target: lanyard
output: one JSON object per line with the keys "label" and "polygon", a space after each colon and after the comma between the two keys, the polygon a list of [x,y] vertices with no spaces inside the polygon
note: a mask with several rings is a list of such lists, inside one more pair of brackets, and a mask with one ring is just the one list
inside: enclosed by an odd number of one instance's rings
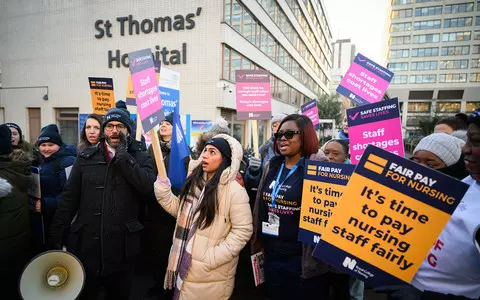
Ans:
{"label": "lanyard", "polygon": [[285,182],[296,170],[298,166],[299,165],[294,165],[283,181],[280,184],[279,181],[285,165],[283,162],[279,171],[273,187],[271,195],[272,201],[272,205],[273,209],[275,206],[275,200],[281,188]]}

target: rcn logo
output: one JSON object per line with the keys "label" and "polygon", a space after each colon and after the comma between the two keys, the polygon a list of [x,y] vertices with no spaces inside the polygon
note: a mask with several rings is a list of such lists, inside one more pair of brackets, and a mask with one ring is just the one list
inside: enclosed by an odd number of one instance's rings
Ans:
{"label": "rcn logo", "polygon": [[343,262],[343,266],[351,270],[355,270],[354,269],[357,263],[355,259],[351,259],[351,258],[347,256]]}
{"label": "rcn logo", "polygon": [[157,116],[152,116],[149,118],[150,124],[152,124],[157,121]]}

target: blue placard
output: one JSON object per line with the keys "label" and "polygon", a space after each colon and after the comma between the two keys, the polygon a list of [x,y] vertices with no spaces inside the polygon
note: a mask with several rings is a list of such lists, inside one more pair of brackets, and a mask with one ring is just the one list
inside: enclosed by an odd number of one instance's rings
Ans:
{"label": "blue placard", "polygon": [[166,114],[167,113],[173,113],[173,112],[178,105],[179,107],[179,90],[163,87],[161,86],[159,89],[160,91],[163,108]]}

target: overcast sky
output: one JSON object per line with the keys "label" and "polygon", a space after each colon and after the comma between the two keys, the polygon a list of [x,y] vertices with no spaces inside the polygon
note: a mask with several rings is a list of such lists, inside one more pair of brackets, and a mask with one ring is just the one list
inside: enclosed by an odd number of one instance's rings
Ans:
{"label": "overcast sky", "polygon": [[387,17],[387,7],[390,0],[323,0],[330,23],[333,41],[340,39],[351,39],[356,46],[357,51],[382,65],[384,57],[383,42]]}

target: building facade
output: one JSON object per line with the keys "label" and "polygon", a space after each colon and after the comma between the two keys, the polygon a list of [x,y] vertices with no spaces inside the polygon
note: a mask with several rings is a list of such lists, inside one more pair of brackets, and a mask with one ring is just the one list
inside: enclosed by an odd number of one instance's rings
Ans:
{"label": "building facade", "polygon": [[332,94],[336,93],[336,89],[340,83],[354,59],[356,54],[356,48],[350,39],[339,39],[332,43],[333,52],[332,53],[332,63],[331,76],[330,93]]}
{"label": "building facade", "polygon": [[[116,100],[125,99],[127,89],[128,67],[128,52],[151,47],[155,58],[161,61],[162,66],[180,72],[180,114],[190,114],[192,120],[214,120],[221,115],[229,121],[234,136],[246,146],[250,136],[247,122],[236,120],[234,71],[242,69],[265,69],[271,72],[271,92],[273,113],[298,113],[301,104],[329,91],[331,60],[331,35],[322,2],[315,0],[286,0],[144,1],[42,1],[25,0],[19,1],[0,0],[0,63],[1,69],[0,114],[5,122],[17,122],[24,130],[26,139],[35,141],[41,126],[56,122],[67,142],[77,142],[78,114],[92,112],[88,77],[113,77]],[[268,138],[268,122],[259,122],[260,143]]]}
{"label": "building facade", "polygon": [[480,1],[438,0],[393,0],[391,15],[389,60],[388,67],[395,75],[388,90],[390,97],[398,97],[401,103],[402,125],[409,132],[415,131],[420,120],[434,116],[445,117],[461,112],[470,113],[480,106]]}

